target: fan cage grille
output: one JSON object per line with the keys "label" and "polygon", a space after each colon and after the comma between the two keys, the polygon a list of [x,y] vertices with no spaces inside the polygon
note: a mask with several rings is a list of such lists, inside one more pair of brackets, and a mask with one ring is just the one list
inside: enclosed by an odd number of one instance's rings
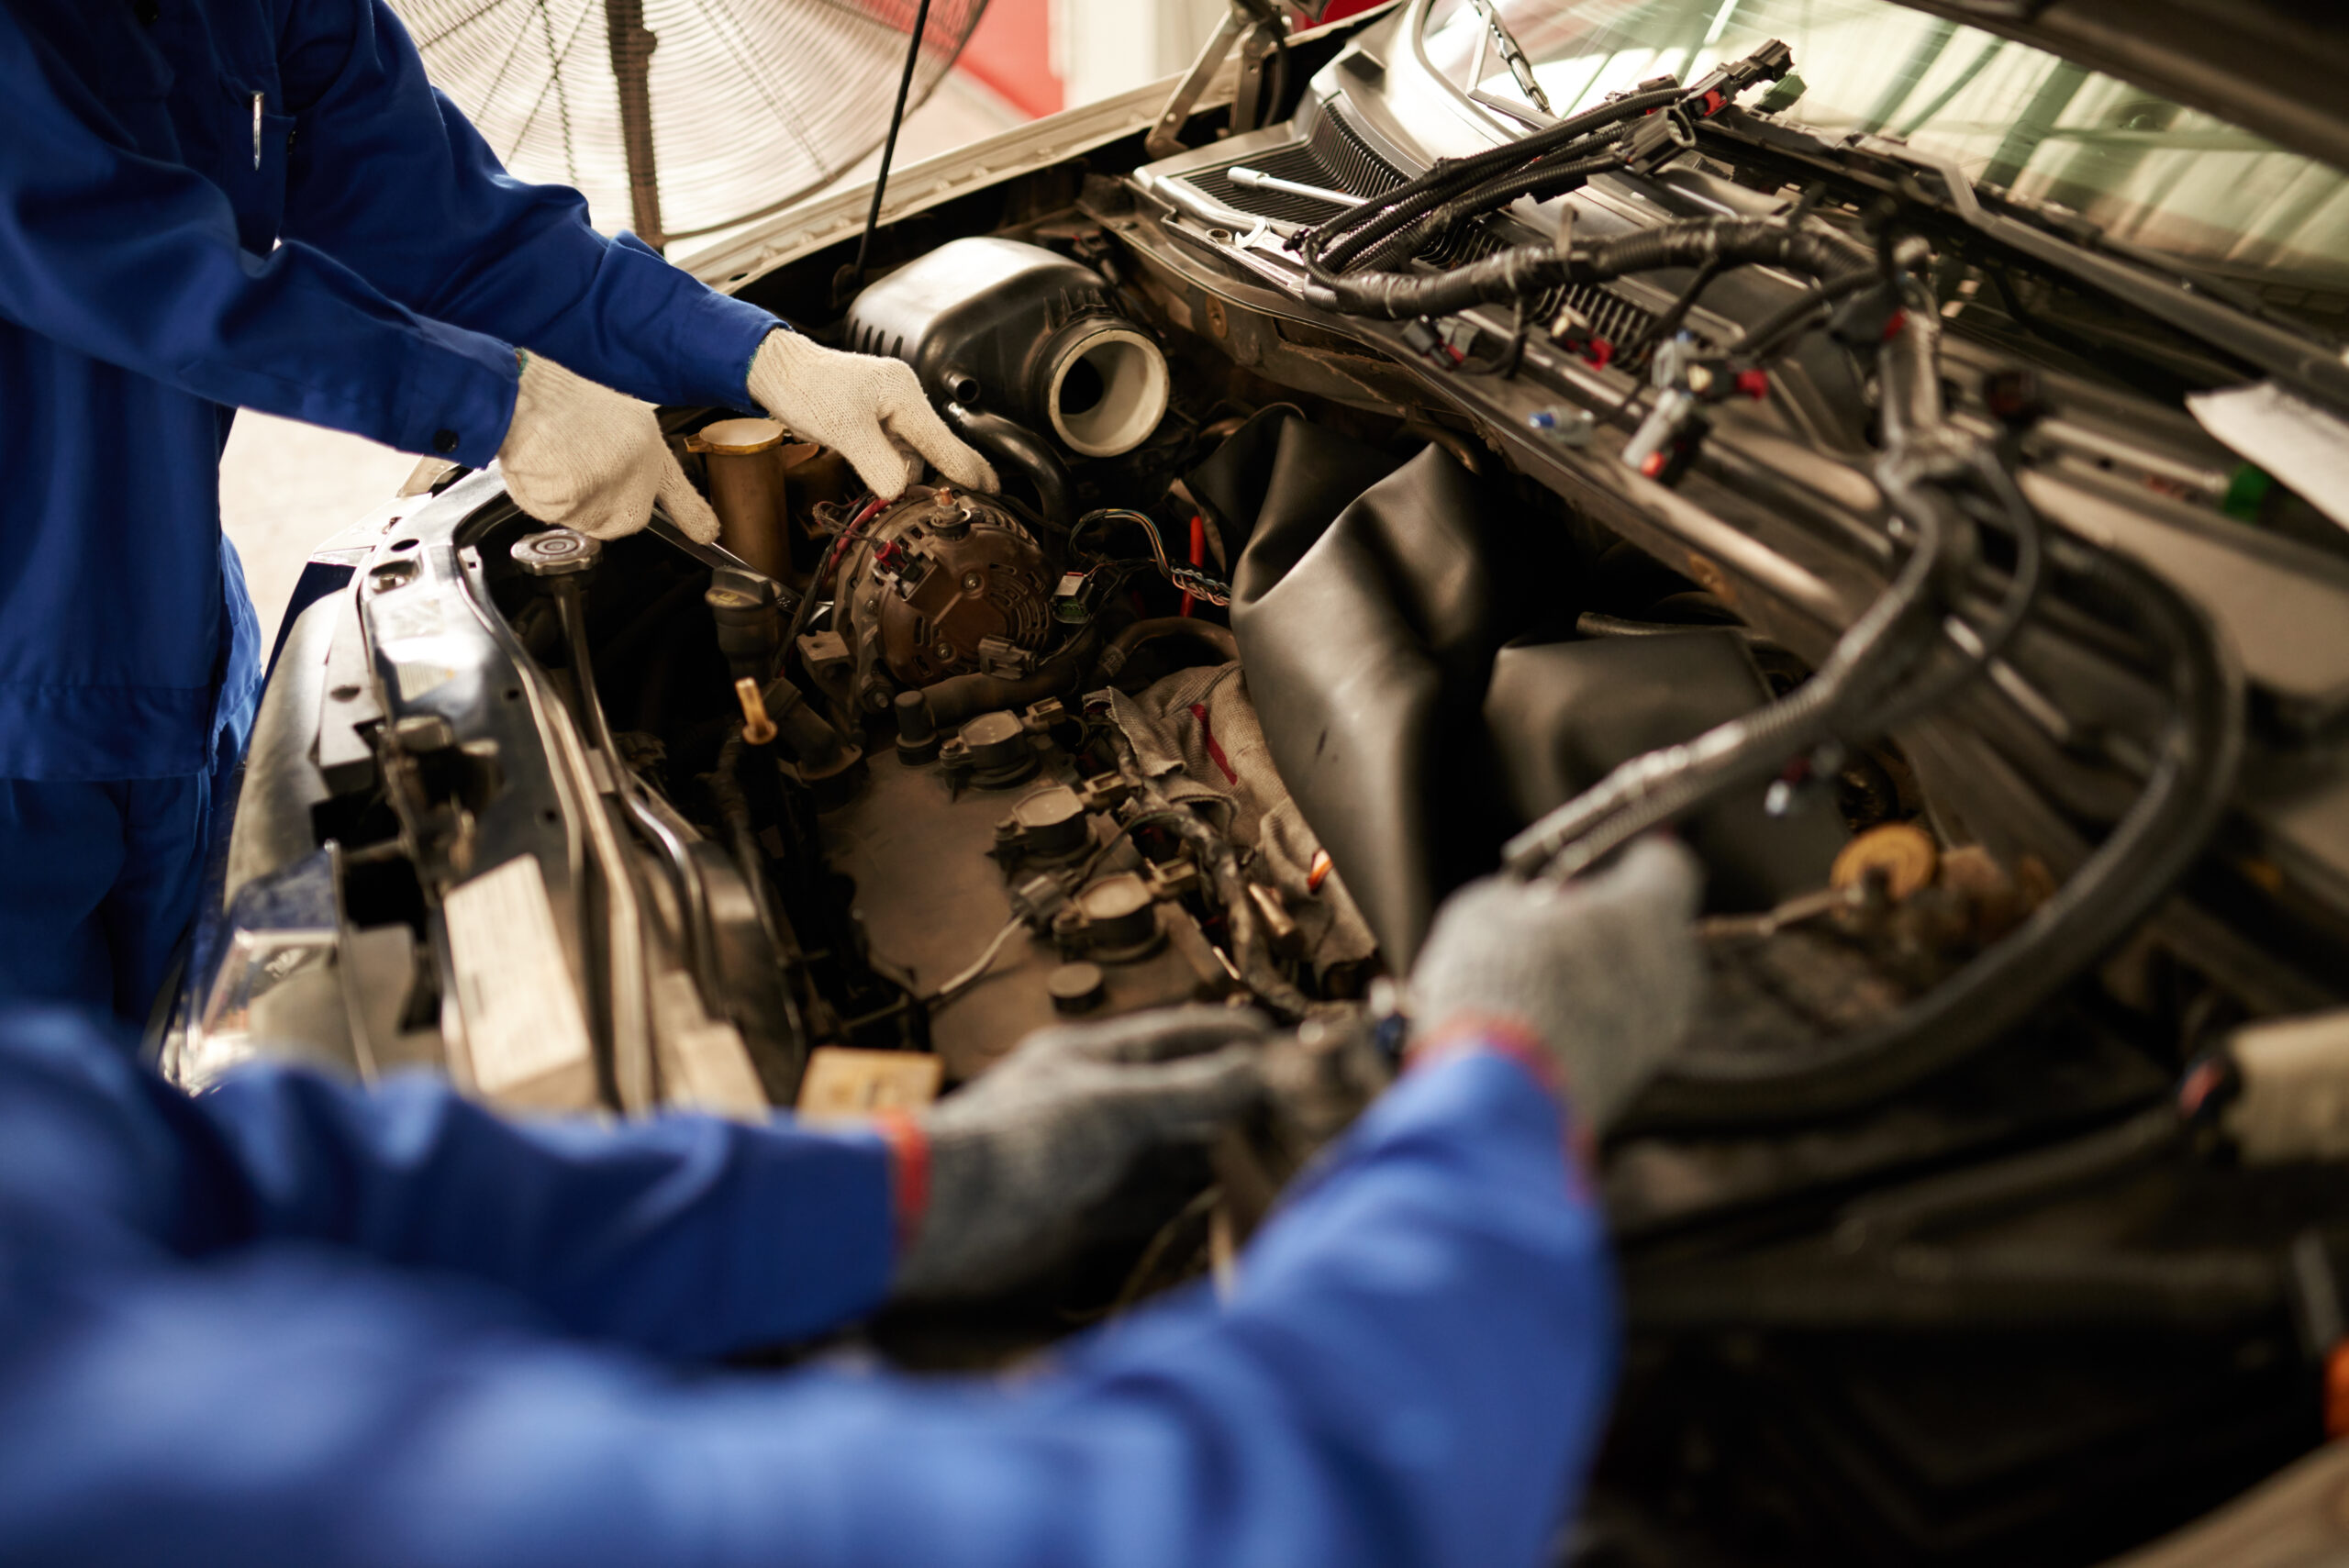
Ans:
{"label": "fan cage grille", "polygon": [[[885,137],[917,7],[915,0],[393,0],[438,87],[457,104],[513,174],[527,181],[571,185],[584,193],[599,228],[635,228],[620,87],[623,72],[640,72],[649,100],[649,122],[663,239],[709,233],[777,207],[834,179],[878,149]],[[985,0],[932,0],[907,112],[921,104],[943,77],[984,11]]]}

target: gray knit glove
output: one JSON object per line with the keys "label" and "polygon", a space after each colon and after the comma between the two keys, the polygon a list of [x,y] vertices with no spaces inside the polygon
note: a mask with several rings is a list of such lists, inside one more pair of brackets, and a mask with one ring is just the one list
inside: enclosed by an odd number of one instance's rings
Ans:
{"label": "gray knit glove", "polygon": [[1018,1282],[1066,1247],[1085,1210],[1111,1192],[1138,1157],[1155,1145],[1208,1140],[1256,1101],[1263,1088],[1258,1057],[1270,1026],[1257,1014],[1194,1006],[1132,1015],[1094,1025],[1056,1028],[1034,1033],[983,1078],[937,1104],[922,1123],[930,1144],[930,1199],[920,1229],[903,1257],[894,1287],[899,1296],[937,1298],[979,1293]]}
{"label": "gray knit glove", "polygon": [[591,382],[534,353],[523,361],[514,412],[497,458],[509,495],[524,512],[541,522],[570,528],[605,540],[633,533],[647,526],[656,497],[681,530],[697,542],[709,543],[718,537],[718,520],[707,501],[693,487],[663,439],[652,406]]}
{"label": "gray knit glove", "polygon": [[1526,1029],[1546,1046],[1570,1103],[1594,1133],[1605,1130],[1677,1044],[1689,1024],[1705,977],[1692,924],[1703,877],[1697,859],[1675,841],[1653,837],[1634,844],[1613,870],[1571,884],[1493,877],[1465,886],[1444,903],[1408,979],[1415,1033],[1421,1040],[1489,1020]]}

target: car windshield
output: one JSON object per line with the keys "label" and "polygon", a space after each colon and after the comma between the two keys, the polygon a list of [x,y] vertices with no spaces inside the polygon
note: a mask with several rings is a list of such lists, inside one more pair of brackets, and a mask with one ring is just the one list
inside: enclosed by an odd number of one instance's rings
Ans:
{"label": "car windshield", "polygon": [[[1871,132],[1902,137],[1918,149],[1951,158],[1978,183],[2074,209],[2115,238],[2254,287],[2270,304],[2324,319],[2349,313],[2349,177],[2216,118],[2031,47],[1878,0],[1490,0],[1523,50],[1553,113],[1564,117],[1666,72],[1687,82],[1775,37],[1789,44],[1804,90],[1787,116],[1825,133]],[[1426,58],[1455,85],[1495,106],[1526,106],[1477,0],[1432,0],[1421,30]]]}

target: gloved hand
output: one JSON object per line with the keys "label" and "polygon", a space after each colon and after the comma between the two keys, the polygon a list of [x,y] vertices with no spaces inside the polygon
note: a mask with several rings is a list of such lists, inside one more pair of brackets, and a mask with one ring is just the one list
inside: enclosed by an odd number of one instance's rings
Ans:
{"label": "gloved hand", "polygon": [[925,457],[945,480],[965,489],[992,493],[1000,487],[996,473],[983,457],[957,438],[930,406],[911,366],[896,360],[827,349],[793,331],[779,329],[769,334],[756,352],[749,375],[749,391],[767,412],[799,436],[838,451],[878,497],[893,499],[919,475],[919,460]]}
{"label": "gloved hand", "polygon": [[1442,906],[1408,977],[1415,1037],[1426,1039],[1486,1019],[1516,1025],[1542,1041],[1557,1071],[1562,1091],[1595,1134],[1613,1121],[1679,1041],[1690,1021],[1705,977],[1692,924],[1701,890],[1702,870],[1692,853],[1670,840],[1651,837],[1633,845],[1611,871],[1571,884],[1490,877],[1457,891]]}
{"label": "gloved hand", "polygon": [[1018,1281],[1065,1245],[1084,1210],[1111,1192],[1137,1158],[1155,1145],[1209,1140],[1258,1098],[1262,1086],[1258,1055],[1271,1028],[1261,1016],[1220,1007],[1191,1006],[1136,1014],[1094,1025],[1054,1028],[1032,1034],[983,1078],[936,1105],[922,1123],[930,1147],[930,1201],[920,1227],[901,1260],[895,1288],[899,1296],[940,1297],[978,1293]]}
{"label": "gloved hand", "polygon": [[713,509],[692,485],[661,434],[652,406],[581,377],[534,353],[524,358],[513,417],[497,457],[508,492],[523,511],[538,520],[611,540],[645,528],[656,495],[681,530],[699,543],[714,542],[720,528]]}

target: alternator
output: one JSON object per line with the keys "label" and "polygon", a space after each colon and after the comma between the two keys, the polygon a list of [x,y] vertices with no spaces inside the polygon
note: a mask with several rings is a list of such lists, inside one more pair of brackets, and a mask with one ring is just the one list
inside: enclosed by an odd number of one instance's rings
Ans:
{"label": "alternator", "polygon": [[916,486],[896,507],[875,519],[853,548],[854,570],[842,597],[855,663],[855,701],[874,712],[887,707],[891,695],[880,670],[902,688],[919,689],[953,675],[978,673],[1015,677],[1029,672],[1052,628],[1051,598],[1054,577],[1036,539],[1009,512],[989,499],[942,488],[930,492]]}

